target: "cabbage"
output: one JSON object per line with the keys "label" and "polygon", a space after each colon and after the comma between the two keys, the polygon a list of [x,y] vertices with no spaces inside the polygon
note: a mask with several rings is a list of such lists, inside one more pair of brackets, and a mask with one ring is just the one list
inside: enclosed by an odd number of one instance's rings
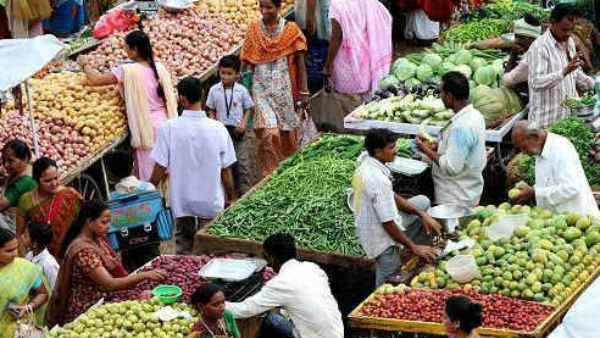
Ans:
{"label": "cabbage", "polygon": [[432,68],[428,65],[427,64],[423,64],[419,66],[418,65],[416,72],[416,78],[422,82],[433,76],[433,72]]}
{"label": "cabbage", "polygon": [[454,54],[456,62],[455,63],[459,65],[469,65],[472,60],[472,55],[470,51],[463,49]]}
{"label": "cabbage", "polygon": [[398,65],[398,67],[394,70],[394,74],[399,81],[403,82],[414,77],[416,73],[417,66],[411,62],[407,61],[406,63],[402,63]]}
{"label": "cabbage", "polygon": [[492,66],[485,66],[480,68],[475,71],[474,78],[474,79],[478,84],[482,84],[490,86],[494,83],[496,78],[497,74],[494,67]]}
{"label": "cabbage", "polygon": [[501,59],[497,59],[492,62],[492,68],[493,66],[495,70],[498,75],[503,76],[504,72],[504,60]]}
{"label": "cabbage", "polygon": [[392,67],[392,70],[395,71],[400,65],[404,65],[408,63],[412,63],[407,59],[402,57],[403,58],[399,58],[393,63]]}
{"label": "cabbage", "polygon": [[515,91],[509,88],[503,86],[499,89],[504,93],[504,100],[506,112],[505,116],[509,116],[517,113],[523,110],[523,104],[520,98]]}
{"label": "cabbage", "polygon": [[462,64],[455,67],[454,67],[453,71],[456,71],[462,73],[468,79],[470,79],[472,72],[470,67],[466,65]]}
{"label": "cabbage", "polygon": [[422,61],[422,64],[429,65],[434,72],[438,71],[438,70],[442,64],[443,61],[441,57],[437,54],[431,53],[425,55]]}
{"label": "cabbage", "polygon": [[412,89],[413,87],[420,86],[422,83],[418,80],[415,78],[411,78],[404,82],[406,87]]}
{"label": "cabbage", "polygon": [[484,58],[476,57],[470,62],[470,66],[473,72],[482,67],[487,66],[487,63]]}
{"label": "cabbage", "polygon": [[444,61],[441,66],[439,70],[439,74],[442,75],[448,72],[453,70],[456,66],[455,64],[449,61]]}
{"label": "cabbage", "polygon": [[397,85],[401,82],[393,75],[388,75],[382,80],[380,84],[380,88],[385,89],[393,85]]}

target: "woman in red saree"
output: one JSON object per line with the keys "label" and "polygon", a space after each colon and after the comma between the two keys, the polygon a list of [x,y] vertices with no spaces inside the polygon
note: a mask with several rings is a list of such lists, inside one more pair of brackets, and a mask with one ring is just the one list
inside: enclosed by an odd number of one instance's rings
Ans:
{"label": "woman in red saree", "polygon": [[254,128],[259,142],[258,156],[263,178],[275,169],[279,162],[293,154],[298,149],[296,133],[300,123],[296,108],[306,107],[309,96],[304,59],[304,55],[307,48],[306,39],[299,27],[294,22],[287,22],[279,14],[282,0],[260,0],[261,18],[250,24],[241,51],[241,59],[252,68],[253,74],[252,94],[255,105]]}
{"label": "woman in red saree", "polygon": [[49,224],[53,233],[53,238],[47,248],[54,257],[58,258],[58,254],[65,235],[68,229],[76,216],[83,198],[75,189],[62,186],[59,182],[59,176],[56,161],[46,157],[42,157],[34,162],[32,170],[32,176],[37,184],[37,188],[25,194],[21,197],[17,206],[16,227],[17,238],[19,243],[19,255],[23,257],[28,246],[26,233],[28,224],[32,222]]}
{"label": "woman in red saree", "polygon": [[163,280],[166,276],[166,272],[160,269],[128,275],[106,237],[110,222],[111,212],[107,205],[100,201],[89,201],[83,205],[73,225],[66,235],[64,245],[60,252],[60,256],[62,259],[55,292],[51,300],[48,320],[50,327],[57,324],[62,325],[72,321],[102,298],[106,297],[108,292],[129,287],[147,279],[156,280]]}

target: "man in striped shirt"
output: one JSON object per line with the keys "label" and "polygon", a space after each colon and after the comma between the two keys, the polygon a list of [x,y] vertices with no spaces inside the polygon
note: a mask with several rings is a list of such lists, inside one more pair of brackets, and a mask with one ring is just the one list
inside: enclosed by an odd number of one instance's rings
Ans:
{"label": "man in striped shirt", "polygon": [[570,97],[578,97],[577,89],[590,91],[593,87],[593,79],[585,74],[581,68],[585,61],[577,53],[574,40],[571,36],[575,23],[575,16],[573,11],[569,6],[559,5],[554,8],[551,14],[551,27],[545,33],[532,44],[527,55],[527,62],[530,69],[528,78],[530,102],[529,120],[535,122],[542,128],[546,128],[561,119],[570,115],[570,110],[562,105],[563,100]]}

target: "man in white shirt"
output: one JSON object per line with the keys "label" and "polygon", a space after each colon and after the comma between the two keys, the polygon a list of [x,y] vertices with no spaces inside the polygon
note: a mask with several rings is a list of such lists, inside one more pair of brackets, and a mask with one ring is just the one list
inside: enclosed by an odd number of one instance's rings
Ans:
{"label": "man in white shirt", "polygon": [[233,314],[236,319],[253,317],[275,308],[281,307],[289,315],[295,338],[344,338],[344,329],[341,315],[338,305],[331,292],[327,275],[318,265],[310,262],[301,262],[296,260],[296,252],[295,239],[290,235],[283,232],[269,236],[263,243],[264,254],[270,265],[278,274],[272,280],[268,281],[258,293],[242,302],[238,303],[227,303],[225,308]]}
{"label": "man in white shirt", "polygon": [[513,143],[525,153],[536,157],[535,176],[535,186],[522,189],[521,194],[516,197],[516,201],[527,201],[535,198],[537,205],[557,213],[568,211],[582,215],[592,215],[600,218],[600,212],[582,167],[578,153],[569,140],[563,137],[538,128],[532,123],[521,121],[513,127],[512,135]]}
{"label": "man in white shirt", "polygon": [[527,62],[529,66],[529,74],[528,78],[530,101],[529,121],[536,122],[540,128],[547,128],[559,120],[570,115],[570,110],[562,105],[565,98],[578,97],[577,89],[590,91],[593,87],[593,79],[585,74],[581,68],[585,61],[577,52],[574,40],[571,36],[575,25],[575,16],[573,11],[569,6],[559,5],[552,10],[550,28],[532,44],[527,54]]}
{"label": "man in white shirt", "polygon": [[400,250],[399,245],[403,246],[417,256],[429,261],[435,258],[434,250],[424,244],[431,244],[434,234],[440,235],[440,225],[425,212],[430,206],[430,200],[425,196],[417,196],[407,200],[396,194],[393,190],[390,170],[383,164],[393,162],[396,156],[396,142],[397,136],[387,129],[371,129],[364,140],[369,155],[360,160],[360,164],[356,171],[352,182],[354,218],[357,236],[368,257],[376,260],[376,286],[380,285],[401,267]]}
{"label": "man in white shirt", "polygon": [[53,232],[49,225],[44,223],[30,223],[28,226],[28,234],[30,238],[31,248],[33,250],[26,254],[25,259],[35,264],[41,268],[52,290],[54,289],[59,269],[59,265],[53,255],[49,253],[46,247],[49,244],[53,237]]}
{"label": "man in white shirt", "polygon": [[[155,186],[162,180],[168,170],[170,177],[170,205],[183,236],[178,236],[178,253],[190,253],[193,248],[193,239],[198,228],[213,218],[235,199],[232,173],[230,166],[236,162],[234,146],[227,129],[219,122],[207,117],[201,102],[202,86],[200,79],[188,77],[179,82],[177,87],[180,103],[184,108],[182,116],[168,121],[160,130],[152,154],[155,164],[151,180]],[[201,218],[200,224],[188,222],[191,217]]]}
{"label": "man in white shirt", "polygon": [[475,109],[469,101],[469,82],[463,74],[458,72],[448,72],[441,77],[441,98],[444,103],[445,107],[452,109],[456,114],[446,126],[441,130],[439,143],[430,142],[422,137],[417,137],[417,144],[423,152],[433,163],[432,172],[436,204],[458,204],[471,207],[479,204],[484,185],[483,172],[487,161],[485,149],[485,122],[481,113]]}

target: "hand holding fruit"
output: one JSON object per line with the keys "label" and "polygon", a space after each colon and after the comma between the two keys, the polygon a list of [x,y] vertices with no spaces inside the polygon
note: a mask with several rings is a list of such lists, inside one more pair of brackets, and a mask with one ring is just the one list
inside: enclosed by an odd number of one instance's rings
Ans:
{"label": "hand holding fruit", "polygon": [[530,200],[535,197],[535,193],[534,189],[526,183],[521,181],[516,184],[515,188],[511,189],[508,193],[509,199],[517,202],[521,202]]}
{"label": "hand holding fruit", "polygon": [[154,269],[156,270],[146,271],[148,272],[143,272],[145,279],[148,279],[156,281],[160,281],[164,280],[167,276],[167,272],[165,270],[161,269]]}
{"label": "hand holding fruit", "polygon": [[441,236],[441,225],[437,221],[427,214],[423,213],[421,217],[421,221],[426,230],[428,234],[433,230],[437,236]]}
{"label": "hand holding fruit", "polygon": [[437,254],[433,247],[421,245],[415,245],[412,249],[413,253],[420,258],[424,259],[425,261],[430,262],[434,261],[437,257]]}

